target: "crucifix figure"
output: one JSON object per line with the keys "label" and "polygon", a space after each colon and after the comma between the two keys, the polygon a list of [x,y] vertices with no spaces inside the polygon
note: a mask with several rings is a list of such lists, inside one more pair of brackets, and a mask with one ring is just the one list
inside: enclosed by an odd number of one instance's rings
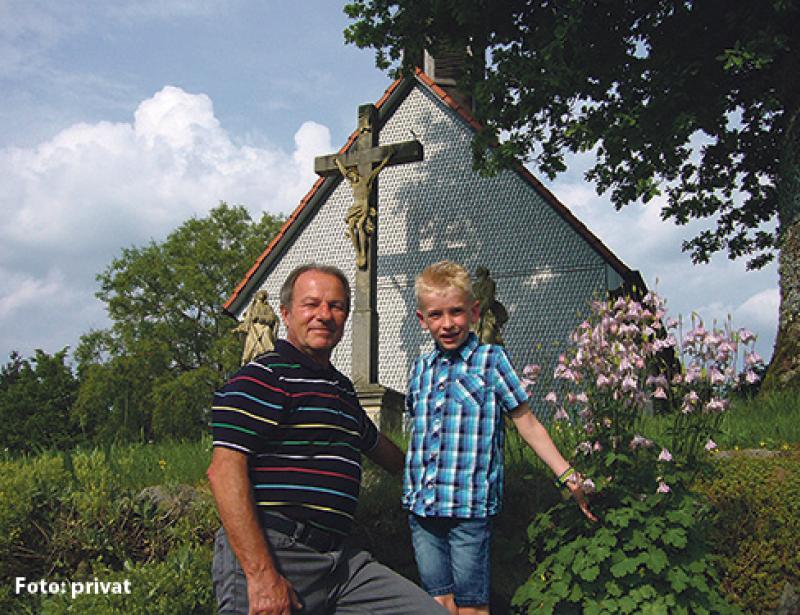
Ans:
{"label": "crucifix figure", "polygon": [[378,359],[377,354],[378,332],[377,301],[377,240],[379,215],[378,206],[378,175],[384,167],[421,160],[423,156],[422,144],[415,140],[380,146],[379,137],[378,113],[374,105],[361,105],[358,110],[358,131],[356,140],[346,153],[322,156],[315,158],[315,172],[323,177],[341,175],[350,183],[354,200],[346,215],[347,233],[355,249],[356,272],[353,323],[352,362],[353,380],[357,385],[378,384]]}

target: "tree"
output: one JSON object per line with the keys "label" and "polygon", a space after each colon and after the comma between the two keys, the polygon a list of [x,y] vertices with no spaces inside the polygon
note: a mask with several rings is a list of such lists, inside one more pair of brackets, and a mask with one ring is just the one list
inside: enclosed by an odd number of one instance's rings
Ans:
{"label": "tree", "polygon": [[762,267],[779,253],[780,302],[778,334],[766,386],[800,386],[800,153],[798,52],[800,5],[797,1],[691,0],[353,0],[344,9],[354,21],[345,32],[345,39],[362,47],[375,47],[377,66],[403,72],[427,49],[434,54],[456,49],[473,51],[458,85],[474,96],[477,117],[485,127],[472,143],[477,167],[488,173],[517,161],[532,162],[551,179],[565,168],[564,153],[593,151],[597,162],[586,174],[601,193],[608,191],[616,208],[666,194],[661,218],[685,225],[692,218],[708,220],[708,228],[683,244],[695,263],[707,262],[713,253],[724,250],[730,258],[748,257],[748,268]]}
{"label": "tree", "polygon": [[[107,305],[112,324],[108,330],[92,331],[83,336],[75,354],[82,385],[73,412],[85,433],[103,439],[166,436],[166,426],[175,424],[165,417],[169,400],[191,399],[194,413],[202,415],[196,399],[209,399],[214,386],[238,366],[242,342],[231,332],[235,322],[222,314],[220,306],[282,223],[281,217],[265,214],[255,223],[244,208],[222,203],[202,219],[192,218],[184,223],[160,243],[153,241],[143,247],[128,247],[97,277],[101,287],[97,294]],[[205,387],[192,396],[185,389],[190,384]],[[185,408],[174,408],[177,415],[185,416]],[[154,412],[159,428],[154,431]]]}
{"label": "tree", "polygon": [[73,443],[77,431],[70,420],[69,413],[79,385],[70,366],[66,363],[67,347],[50,356],[38,348],[32,358],[24,359],[16,352],[11,353],[9,362],[0,369],[0,423],[4,426],[0,433],[0,447],[15,453],[54,448],[63,448]]}

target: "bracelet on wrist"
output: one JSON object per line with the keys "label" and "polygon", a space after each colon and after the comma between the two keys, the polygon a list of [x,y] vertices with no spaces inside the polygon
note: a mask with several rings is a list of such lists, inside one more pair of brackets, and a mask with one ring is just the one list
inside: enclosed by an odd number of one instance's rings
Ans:
{"label": "bracelet on wrist", "polygon": [[576,477],[576,470],[570,466],[563,473],[557,477],[555,481],[556,485],[560,488],[565,488],[570,480],[574,481]]}

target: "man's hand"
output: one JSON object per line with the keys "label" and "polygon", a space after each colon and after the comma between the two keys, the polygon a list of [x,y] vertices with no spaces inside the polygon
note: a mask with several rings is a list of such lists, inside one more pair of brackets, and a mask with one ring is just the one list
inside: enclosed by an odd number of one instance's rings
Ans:
{"label": "man's hand", "polygon": [[291,583],[284,577],[276,572],[272,574],[253,575],[247,577],[249,608],[249,615],[290,615],[301,610],[302,606]]}

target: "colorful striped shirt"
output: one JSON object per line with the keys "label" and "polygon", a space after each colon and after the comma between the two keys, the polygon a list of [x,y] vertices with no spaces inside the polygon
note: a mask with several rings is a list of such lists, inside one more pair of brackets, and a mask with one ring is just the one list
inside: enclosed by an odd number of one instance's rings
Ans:
{"label": "colorful striped shirt", "polygon": [[480,344],[472,332],[463,346],[453,351],[445,352],[437,348],[417,359],[410,372],[408,393],[406,399],[406,418],[410,436],[404,474],[403,507],[418,515],[464,518],[482,518],[498,513],[502,503],[504,436],[504,414],[513,410],[527,400],[527,395],[502,346]]}
{"label": "colorful striped shirt", "polygon": [[248,456],[249,474],[257,506],[260,510],[279,512],[291,518],[342,535],[349,533],[358,498],[361,478],[361,453],[372,449],[378,442],[378,431],[359,403],[350,380],[333,367],[322,367],[286,341],[279,339],[274,352],[263,355],[243,367],[215,394],[212,415],[213,445],[240,451]]}

